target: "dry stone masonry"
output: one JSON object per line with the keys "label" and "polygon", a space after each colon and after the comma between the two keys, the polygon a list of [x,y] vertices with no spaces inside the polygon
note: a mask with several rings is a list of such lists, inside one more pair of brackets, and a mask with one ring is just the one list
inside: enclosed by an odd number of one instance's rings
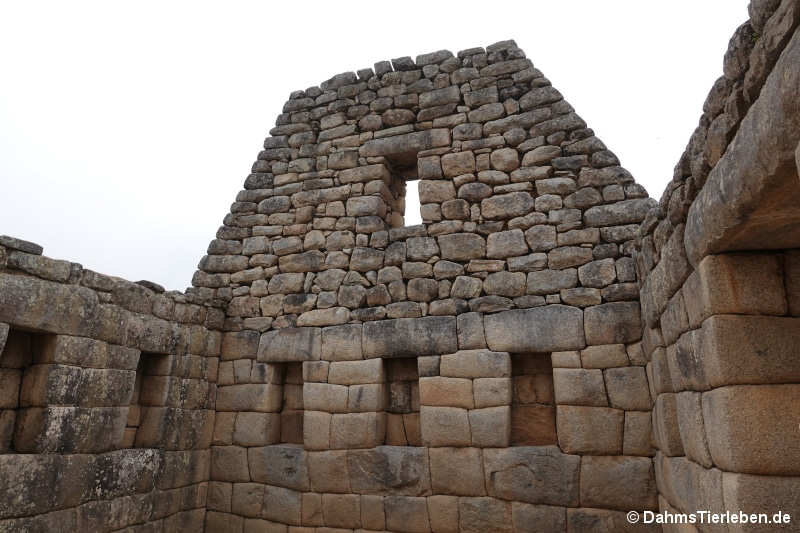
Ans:
{"label": "dry stone masonry", "polygon": [[[752,2],[750,20],[737,30],[698,127],[661,202],[653,201],[512,40],[462,51],[398,58],[292,93],[185,293],[166,292],[155,283],[124,281],[43,256],[40,246],[0,236],[0,531],[199,531],[231,533],[656,531],[662,526],[627,523],[627,510],[787,512],[800,519],[800,448],[796,443],[800,401],[796,316],[800,316],[800,187],[799,176],[800,5],[794,0]],[[423,224],[405,226],[406,184],[417,179]],[[754,530],[700,525],[691,531]]]}

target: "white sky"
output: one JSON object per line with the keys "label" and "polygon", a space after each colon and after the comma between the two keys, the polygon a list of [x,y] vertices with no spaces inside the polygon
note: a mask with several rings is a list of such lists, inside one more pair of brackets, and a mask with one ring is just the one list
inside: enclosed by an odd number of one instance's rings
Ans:
{"label": "white sky", "polygon": [[3,2],[0,6],[0,232],[44,245],[45,255],[80,262],[87,268],[133,280],[150,279],[173,289],[184,289],[250,169],[263,140],[291,91],[316,85],[336,73],[372,66],[376,61],[444,49],[454,51],[513,38],[653,197],[659,198],[699,118],[703,101],[721,71],[723,55],[734,29],[747,18],[747,0],[598,0],[490,2],[397,1],[393,2],[128,2]]}

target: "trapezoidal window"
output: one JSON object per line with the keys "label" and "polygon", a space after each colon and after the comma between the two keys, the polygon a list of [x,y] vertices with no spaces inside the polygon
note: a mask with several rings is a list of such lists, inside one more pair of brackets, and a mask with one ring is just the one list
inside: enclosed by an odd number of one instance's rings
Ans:
{"label": "trapezoidal window", "polygon": [[512,381],[513,391],[511,411],[511,437],[510,442],[512,446],[546,445],[557,444],[552,366],[550,354],[532,353],[528,354],[512,354]]}
{"label": "trapezoidal window", "polygon": [[17,413],[20,406],[20,399],[25,371],[32,363],[36,334],[10,328],[6,341],[5,346],[0,355],[0,453],[7,453],[14,452],[14,430]]}
{"label": "trapezoidal window", "polygon": [[140,437],[137,443],[138,431],[143,419],[145,410],[149,407],[165,406],[170,382],[170,365],[171,361],[169,355],[141,352],[137,366],[133,394],[129,405],[127,421],[122,444],[123,448],[144,447],[149,447],[155,443],[150,442],[144,443]]}
{"label": "trapezoidal window", "polygon": [[304,444],[303,429],[304,408],[303,403],[303,375],[301,362],[286,363],[278,363],[281,367],[283,388],[282,394],[283,398],[280,414],[280,443]]}
{"label": "trapezoidal window", "polygon": [[388,218],[389,227],[412,226],[422,224],[424,218],[423,214],[424,210],[420,202],[416,153],[393,156],[387,159],[387,166],[390,171],[392,178],[389,189],[393,200]]}
{"label": "trapezoidal window", "polygon": [[419,394],[419,378],[417,362],[416,358],[383,359],[387,383],[386,422],[386,444],[402,446],[421,446]]}

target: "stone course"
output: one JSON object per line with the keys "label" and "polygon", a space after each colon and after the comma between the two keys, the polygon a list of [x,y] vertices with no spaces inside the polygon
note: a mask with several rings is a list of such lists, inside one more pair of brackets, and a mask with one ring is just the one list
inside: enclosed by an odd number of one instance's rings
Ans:
{"label": "stone course", "polygon": [[[696,131],[660,203],[652,200],[513,40],[453,53],[445,50],[381,62],[291,94],[185,293],[167,291],[151,281],[129,282],[44,256],[41,246],[0,235],[0,531],[141,531],[276,532],[637,531],[660,529],[626,522],[629,510],[790,512],[799,516],[800,450],[792,436],[797,427],[800,386],[795,327],[800,307],[796,202],[800,159],[796,106],[799,8],[794,0],[752,1],[750,20],[737,30]],[[406,181],[419,180],[422,225],[405,226]]]}

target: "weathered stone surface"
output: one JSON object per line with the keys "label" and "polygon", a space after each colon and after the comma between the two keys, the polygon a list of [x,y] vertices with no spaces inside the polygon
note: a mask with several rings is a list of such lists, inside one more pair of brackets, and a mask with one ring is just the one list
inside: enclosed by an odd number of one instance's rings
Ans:
{"label": "weathered stone surface", "polygon": [[353,492],[360,494],[395,494],[413,496],[425,495],[430,489],[430,475],[427,451],[423,448],[413,447],[378,446],[373,449],[367,450],[353,450],[347,452],[347,463],[350,476],[350,485]]}
{"label": "weathered stone surface", "polygon": [[553,381],[556,403],[560,405],[564,404],[594,406],[600,407],[607,406],[607,397],[601,370],[595,370],[564,368],[553,368]]}
{"label": "weathered stone surface", "polygon": [[560,448],[566,453],[604,455],[614,455],[622,453],[623,442],[624,412],[620,410],[601,407],[592,407],[561,405],[557,406],[557,434]]}
{"label": "weathered stone surface", "polygon": [[486,243],[484,239],[478,235],[463,233],[453,233],[439,236],[437,240],[441,251],[441,255],[443,259],[458,261],[465,261],[476,258],[483,258],[486,254]]}
{"label": "weathered stone surface", "polygon": [[321,328],[306,327],[308,328],[286,328],[267,332],[261,336],[258,353],[258,360],[268,362],[297,361],[304,361],[319,360],[321,356]]}
{"label": "weathered stone surface", "polygon": [[557,447],[518,447],[503,449],[483,449],[487,495],[507,500],[522,502],[566,506],[577,506],[579,497],[579,474],[581,459],[578,455],[567,455],[560,452]]}
{"label": "weathered stone surface", "polygon": [[363,351],[365,357],[398,357],[415,356],[419,354],[433,354],[452,353],[457,351],[457,343],[456,322],[454,318],[448,317],[425,317],[421,318],[405,318],[364,323]]}
{"label": "weathered stone surface", "polygon": [[481,212],[485,218],[492,220],[497,219],[508,219],[525,215],[533,209],[534,205],[533,199],[529,193],[525,192],[515,192],[511,193],[492,196],[481,201]]}
{"label": "weathered stone surface", "polygon": [[640,509],[657,509],[657,493],[652,460],[644,457],[614,457],[602,456],[596,457],[588,456],[582,458],[580,470],[580,494],[581,504],[585,506],[617,509],[621,510]]}
{"label": "weathered stone surface", "polygon": [[423,444],[430,447],[443,446],[469,446],[471,442],[470,426],[467,409],[452,407],[424,406],[420,407],[420,420]]}
{"label": "weathered stone surface", "polygon": [[479,496],[485,493],[481,451],[476,448],[434,448],[429,451],[430,459],[431,485],[434,492],[438,494],[448,494],[464,496]]}
{"label": "weathered stone surface", "polygon": [[586,333],[586,342],[591,345],[625,343],[634,342],[640,339],[642,334],[642,328],[640,314],[640,307],[638,302],[614,302],[596,306],[588,307],[584,312],[584,322]]}
{"label": "weathered stone surface", "polygon": [[310,488],[309,476],[306,464],[306,452],[300,447],[289,445],[276,445],[257,448],[249,448],[247,451],[251,480],[258,482],[302,491]]}
{"label": "weathered stone surface", "polygon": [[394,154],[403,154],[411,152],[415,153],[422,150],[426,150],[447,145],[450,141],[450,135],[448,129],[434,129],[426,131],[411,133],[378,139],[366,142],[360,150],[361,155],[365,157],[387,156]]}
{"label": "weathered stone surface", "polygon": [[484,318],[487,344],[491,350],[519,353],[534,352],[545,352],[580,349],[585,346],[583,331],[583,313],[577,309],[560,305],[550,305],[534,309],[514,310],[489,315]]}

